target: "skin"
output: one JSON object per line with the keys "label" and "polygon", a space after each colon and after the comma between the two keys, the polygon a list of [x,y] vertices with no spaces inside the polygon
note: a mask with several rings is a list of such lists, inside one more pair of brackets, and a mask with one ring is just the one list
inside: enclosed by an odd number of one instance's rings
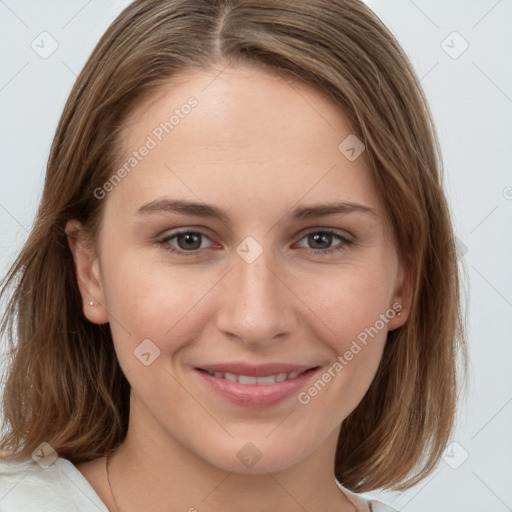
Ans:
{"label": "skin", "polygon": [[[352,511],[357,509],[333,483],[334,453],[341,423],[363,398],[379,365],[388,330],[396,329],[407,320],[410,291],[364,154],[350,162],[337,147],[353,131],[336,105],[309,86],[253,67],[229,67],[219,75],[219,70],[183,73],[128,116],[122,143],[127,159],[171,112],[194,96],[199,104],[105,197],[102,223],[95,244],[88,243],[77,220],[66,225],[87,319],[97,324],[110,322],[117,357],[132,387],[130,420],[127,438],[111,460],[110,473],[115,499],[123,512],[145,510],[222,511]],[[257,364],[272,361],[321,366],[320,375],[350,348],[352,341],[398,301],[404,308],[305,406],[294,396],[276,405],[250,409],[232,404],[206,387],[193,368],[210,363],[241,361]],[[227,219],[221,220],[165,211],[137,214],[139,207],[164,197],[211,204],[226,211]],[[373,213],[359,211],[304,219],[291,218],[293,209],[334,201],[356,203],[372,209]],[[105,474],[105,458],[77,465],[110,510],[115,510]],[[164,245],[156,243],[178,228],[204,233],[197,256],[174,255],[168,248],[187,250],[186,240],[174,238]],[[147,367],[133,354],[143,339],[151,339],[161,354]],[[235,250],[248,235],[262,247],[262,253],[249,264]],[[250,441],[263,456],[248,469],[236,455]],[[354,243],[346,243],[334,236],[315,246],[309,234],[317,233],[328,227]],[[338,246],[340,251],[324,252]]]}

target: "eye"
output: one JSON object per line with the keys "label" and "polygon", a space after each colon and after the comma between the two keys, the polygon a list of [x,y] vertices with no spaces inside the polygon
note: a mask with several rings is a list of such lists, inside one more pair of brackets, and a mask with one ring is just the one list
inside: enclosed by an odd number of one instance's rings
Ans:
{"label": "eye", "polygon": [[194,255],[200,250],[205,248],[204,239],[210,240],[203,232],[188,230],[179,232],[172,233],[157,242],[160,245],[170,252],[182,255]]}
{"label": "eye", "polygon": [[[174,232],[157,241],[157,244],[173,254],[188,256],[198,255],[202,250],[214,246],[210,239],[203,233],[199,231],[189,230],[182,230],[184,231]],[[347,235],[330,229],[321,229],[323,230],[312,231],[307,234],[301,239],[299,243],[293,244],[297,247],[303,247],[310,250],[313,254],[324,254],[342,250],[356,242]],[[206,241],[211,241],[209,246]],[[337,240],[337,244],[333,245]]]}
{"label": "eye", "polygon": [[[328,229],[322,229],[324,230],[313,231],[304,236],[298,244],[299,247],[305,247],[301,243],[304,239],[306,242],[306,248],[309,248],[314,254],[324,254],[345,249],[349,245],[354,244],[354,241],[344,234]],[[333,246],[333,242],[338,240],[337,244]]]}

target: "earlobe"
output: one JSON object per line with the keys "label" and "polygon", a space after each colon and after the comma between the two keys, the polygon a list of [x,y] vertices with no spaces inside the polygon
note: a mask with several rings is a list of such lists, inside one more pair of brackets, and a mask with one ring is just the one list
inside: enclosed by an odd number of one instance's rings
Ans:
{"label": "earlobe", "polygon": [[409,316],[412,300],[412,276],[410,271],[400,267],[399,274],[397,281],[397,286],[390,308],[394,310],[395,314],[394,318],[389,321],[388,328],[389,330],[393,330],[405,324]]}
{"label": "earlobe", "polygon": [[74,260],[77,282],[82,298],[84,315],[90,321],[97,324],[103,324],[109,321],[108,315],[104,306],[104,295],[99,268],[99,264],[94,246],[88,237],[81,223],[75,220],[71,220],[67,222],[65,230],[67,237],[69,246]]}

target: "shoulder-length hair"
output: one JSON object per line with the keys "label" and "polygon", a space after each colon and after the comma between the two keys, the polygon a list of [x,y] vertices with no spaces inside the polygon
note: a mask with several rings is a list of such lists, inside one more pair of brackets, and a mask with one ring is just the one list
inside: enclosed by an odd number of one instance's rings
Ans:
{"label": "shoulder-length hair", "polygon": [[136,0],[117,17],[98,43],[74,85],[64,109],[51,147],[43,193],[35,224],[21,252],[3,282],[2,297],[12,289],[1,327],[9,342],[8,372],[3,396],[4,430],[0,448],[25,456],[45,440],[60,454],[75,464],[103,456],[124,440],[128,426],[130,386],[116,359],[109,325],[92,325],[84,316],[73,261],[64,229],[67,220],[78,219],[95,235],[104,203],[93,193],[115,172],[123,122],[134,107],[180,71],[206,69],[223,62],[254,65],[301,80],[333,100],[345,114],[355,134],[363,141],[396,243],[398,254],[412,277],[413,298],[407,323],[389,334],[378,372],[359,406],[342,422],[335,462],[335,477],[349,489],[360,492],[378,488],[406,489],[430,473],[439,460],[453,426],[458,386],[455,370],[458,348],[465,352],[460,311],[458,267],[451,221],[441,182],[441,157],[432,117],[418,79],[401,47],[387,28],[361,1],[353,0]]}

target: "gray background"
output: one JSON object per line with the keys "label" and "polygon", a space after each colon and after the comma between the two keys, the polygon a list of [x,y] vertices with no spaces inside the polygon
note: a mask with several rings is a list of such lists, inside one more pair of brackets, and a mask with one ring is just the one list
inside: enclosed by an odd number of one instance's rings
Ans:
{"label": "gray background", "polygon": [[[512,130],[512,0],[475,0],[366,0],[394,33],[409,56],[423,84],[436,121],[445,160],[445,185],[453,214],[460,250],[460,266],[467,295],[465,301],[471,362],[467,396],[462,402],[457,427],[443,459],[434,473],[422,483],[403,493],[371,493],[405,512],[512,511],[511,461],[512,457],[512,386],[510,328],[512,317],[512,170],[511,162]],[[50,144],[66,98],[78,73],[98,39],[127,1],[81,0],[38,1],[0,0],[0,184],[0,275],[4,275],[30,230],[40,196]]]}

